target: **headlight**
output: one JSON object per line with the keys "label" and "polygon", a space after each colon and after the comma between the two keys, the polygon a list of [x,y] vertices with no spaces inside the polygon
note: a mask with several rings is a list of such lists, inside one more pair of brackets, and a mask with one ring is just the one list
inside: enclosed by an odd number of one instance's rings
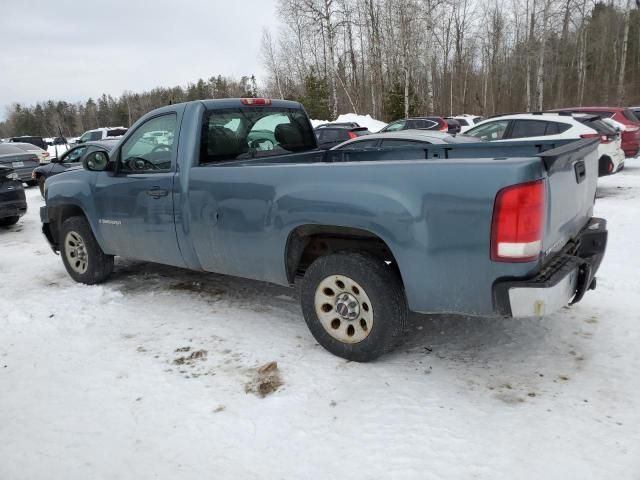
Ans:
{"label": "headlight", "polygon": [[8,175],[7,178],[11,180],[18,180],[19,178],[18,174],[14,172]]}

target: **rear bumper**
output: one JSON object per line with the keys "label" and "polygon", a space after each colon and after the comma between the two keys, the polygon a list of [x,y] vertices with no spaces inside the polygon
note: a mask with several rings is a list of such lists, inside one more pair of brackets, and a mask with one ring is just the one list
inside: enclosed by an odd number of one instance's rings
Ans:
{"label": "rear bumper", "polygon": [[570,304],[578,303],[589,289],[595,289],[596,285],[595,276],[605,252],[607,240],[606,220],[593,217],[588,225],[581,231],[576,240],[570,243],[563,251],[552,258],[534,277],[526,279],[503,279],[496,282],[493,288],[495,310],[501,315],[513,317],[542,317]]}

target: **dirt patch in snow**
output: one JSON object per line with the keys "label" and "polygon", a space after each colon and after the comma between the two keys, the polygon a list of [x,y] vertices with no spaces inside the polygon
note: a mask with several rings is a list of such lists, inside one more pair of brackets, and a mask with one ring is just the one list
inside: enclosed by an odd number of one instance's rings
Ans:
{"label": "dirt patch in snow", "polygon": [[265,364],[255,369],[253,377],[245,386],[245,393],[252,393],[262,398],[266,397],[280,388],[283,384],[278,367],[277,362],[273,361]]}
{"label": "dirt patch in snow", "polygon": [[[190,355],[186,356],[182,356],[175,359],[173,363],[177,365],[193,365],[198,361],[202,361],[206,360],[208,352],[205,350],[196,350],[198,351],[193,351]],[[177,350],[182,350],[181,348]]]}

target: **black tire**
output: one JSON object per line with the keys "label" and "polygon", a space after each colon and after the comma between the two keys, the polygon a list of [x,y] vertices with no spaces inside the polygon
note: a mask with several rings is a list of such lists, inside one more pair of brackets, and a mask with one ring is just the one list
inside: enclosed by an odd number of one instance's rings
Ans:
{"label": "black tire", "polygon": [[[373,360],[393,349],[398,343],[404,332],[408,315],[408,309],[401,281],[396,271],[379,258],[364,252],[340,252],[318,258],[306,271],[301,287],[301,304],[306,323],[312,334],[321,346],[335,355],[352,361],[365,362]],[[346,277],[359,285],[370,302],[372,324],[365,338],[355,343],[346,343],[335,338],[329,332],[328,328],[334,328],[334,321],[345,325],[353,325],[358,329],[357,317],[353,319],[337,318],[331,322],[330,327],[324,326],[316,310],[316,295],[321,285],[326,285],[326,281],[331,281],[330,277],[337,278]],[[324,310],[330,317],[340,315],[336,297],[335,310]],[[362,305],[358,304],[358,316],[369,310],[361,301]],[[342,295],[338,289],[337,296]]]}
{"label": "black tire", "polygon": [[44,199],[44,190],[46,178],[42,175],[38,176],[37,180],[41,195]]}
{"label": "black tire", "polygon": [[[91,285],[100,283],[104,281],[109,277],[113,270],[114,262],[114,257],[110,255],[106,255],[99,246],[87,221],[84,217],[77,216],[66,219],[63,223],[60,232],[59,243],[60,253],[65,267],[70,276],[77,282]],[[78,258],[78,252],[73,252],[74,248],[67,244],[67,236],[71,233],[76,238],[80,238],[81,242],[76,243],[82,245],[82,261],[74,262],[74,266],[70,263],[74,258]]]}
{"label": "black tire", "polygon": [[0,218],[0,226],[5,227],[11,226],[16,224],[19,220],[20,216],[14,216],[10,217]]}

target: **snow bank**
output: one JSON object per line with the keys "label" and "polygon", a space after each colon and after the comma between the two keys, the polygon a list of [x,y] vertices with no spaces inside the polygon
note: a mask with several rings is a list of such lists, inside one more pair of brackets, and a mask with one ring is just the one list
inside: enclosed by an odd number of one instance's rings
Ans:
{"label": "snow bank", "polygon": [[[377,132],[381,130],[387,124],[381,121],[374,119],[369,115],[360,115],[353,113],[346,113],[348,114],[343,114],[338,117],[334,122],[354,122],[358,123],[361,127],[366,127],[372,132]],[[321,120],[311,119],[311,122],[314,128],[319,125],[332,122],[328,120]]]}

